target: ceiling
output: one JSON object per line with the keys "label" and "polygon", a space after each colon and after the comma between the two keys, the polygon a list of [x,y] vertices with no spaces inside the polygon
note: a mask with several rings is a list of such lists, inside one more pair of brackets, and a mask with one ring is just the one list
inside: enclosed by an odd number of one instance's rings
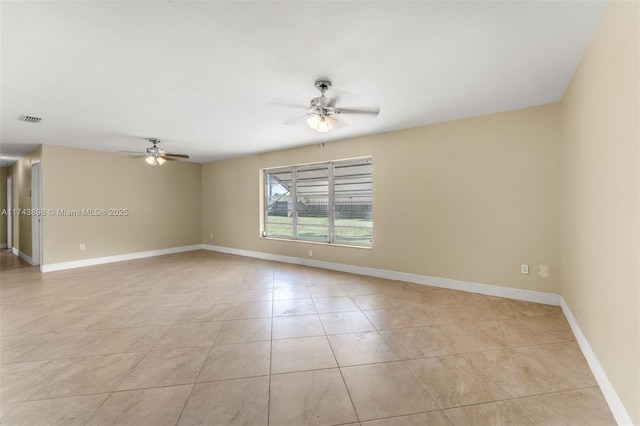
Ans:
{"label": "ceiling", "polygon": [[[159,137],[166,151],[190,154],[191,161],[202,162],[412,127],[560,101],[605,8],[605,2],[533,1],[460,1],[215,2],[157,1],[51,2],[1,2],[1,118],[0,151],[4,164],[43,143],[107,151],[143,151],[149,144],[144,138]],[[339,116],[340,126],[324,136],[301,124],[283,125],[305,111],[267,105],[272,101],[305,105],[318,94],[313,81],[322,77],[331,79],[334,87],[327,95],[339,97],[338,107],[380,106],[379,116]],[[44,118],[38,125],[18,121],[20,114]]]}

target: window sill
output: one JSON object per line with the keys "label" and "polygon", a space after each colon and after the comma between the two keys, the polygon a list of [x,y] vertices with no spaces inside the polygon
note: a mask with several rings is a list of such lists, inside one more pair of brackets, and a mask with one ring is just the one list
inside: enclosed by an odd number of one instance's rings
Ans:
{"label": "window sill", "polygon": [[318,245],[329,246],[341,247],[348,248],[352,248],[369,250],[373,250],[373,246],[352,245],[348,244],[340,243],[331,243],[315,241],[301,240],[297,240],[280,238],[268,237],[260,236],[259,238],[263,240],[282,241],[284,242],[301,243]]}

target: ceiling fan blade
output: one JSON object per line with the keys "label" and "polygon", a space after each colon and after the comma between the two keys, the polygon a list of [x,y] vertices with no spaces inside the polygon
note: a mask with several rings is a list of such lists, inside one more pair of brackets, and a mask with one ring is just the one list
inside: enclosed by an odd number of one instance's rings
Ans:
{"label": "ceiling fan blade", "polygon": [[306,115],[300,116],[290,120],[283,123],[285,125],[291,125],[296,124],[301,122],[308,117],[308,114],[304,114]]}
{"label": "ceiling fan blade", "polygon": [[301,109],[309,109],[309,106],[298,105],[294,104],[285,103],[275,102],[270,102],[269,101],[268,106],[277,106],[290,108]]}
{"label": "ceiling fan blade", "polygon": [[130,151],[119,151],[117,152],[123,154],[128,158],[136,159],[140,158],[143,158],[147,156],[147,154],[145,153]]}
{"label": "ceiling fan blade", "polygon": [[180,158],[184,158],[186,159],[190,158],[189,155],[179,154],[163,153],[161,156],[168,159],[168,157]]}
{"label": "ceiling fan blade", "polygon": [[380,107],[365,107],[361,108],[338,108],[336,109],[336,113],[343,114],[357,114],[374,115],[378,115],[380,111]]}

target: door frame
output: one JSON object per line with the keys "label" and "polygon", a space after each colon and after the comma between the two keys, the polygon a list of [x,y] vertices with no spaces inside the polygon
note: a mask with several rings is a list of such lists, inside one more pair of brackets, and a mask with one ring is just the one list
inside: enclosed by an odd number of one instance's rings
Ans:
{"label": "door frame", "polygon": [[13,205],[12,185],[13,179],[12,175],[8,175],[7,178],[7,212],[8,212],[7,217],[7,248],[12,250],[13,228],[13,217],[12,213]]}
{"label": "door frame", "polygon": [[38,214],[42,207],[41,174],[41,164],[39,160],[31,165],[31,204],[32,242],[32,250],[31,257],[33,265],[41,265],[42,249],[42,216]]}

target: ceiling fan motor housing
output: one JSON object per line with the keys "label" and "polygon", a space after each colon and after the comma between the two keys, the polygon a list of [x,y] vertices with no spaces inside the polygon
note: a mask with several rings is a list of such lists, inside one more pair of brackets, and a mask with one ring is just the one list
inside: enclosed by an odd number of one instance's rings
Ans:
{"label": "ceiling fan motor housing", "polygon": [[314,108],[318,107],[325,108],[330,108],[335,107],[335,100],[332,98],[321,96],[322,97],[317,97],[312,99],[310,103],[311,107]]}
{"label": "ceiling fan motor housing", "polygon": [[148,147],[146,151],[148,155],[156,157],[161,155],[165,153],[164,152],[163,150],[156,145],[160,143],[160,139],[154,138],[150,138],[148,139],[153,145],[152,147]]}
{"label": "ceiling fan motor housing", "polygon": [[321,96],[312,99],[310,103],[310,112],[318,115],[323,117],[335,112],[335,100],[331,98],[325,96],[325,92],[330,89],[332,85],[331,81],[327,80],[320,79],[315,82],[315,87],[321,92]]}
{"label": "ceiling fan motor housing", "polygon": [[306,114],[302,116],[289,121],[283,124],[292,124],[306,118],[307,125],[322,134],[335,128],[338,122],[336,116],[343,113],[354,114],[378,115],[379,111],[379,107],[369,108],[336,108],[336,99],[331,97],[327,97],[326,93],[332,86],[331,80],[319,79],[314,82],[315,87],[322,95],[311,99],[308,107],[289,104],[275,103],[269,103],[272,105],[279,105],[304,109],[306,110]]}
{"label": "ceiling fan motor housing", "polygon": [[161,149],[156,146],[151,147],[147,148],[147,154],[157,156],[162,154],[163,152]]}
{"label": "ceiling fan motor housing", "polygon": [[320,79],[322,80],[318,80],[315,82],[315,86],[324,96],[324,93],[332,87],[332,82],[328,80],[324,80]]}

